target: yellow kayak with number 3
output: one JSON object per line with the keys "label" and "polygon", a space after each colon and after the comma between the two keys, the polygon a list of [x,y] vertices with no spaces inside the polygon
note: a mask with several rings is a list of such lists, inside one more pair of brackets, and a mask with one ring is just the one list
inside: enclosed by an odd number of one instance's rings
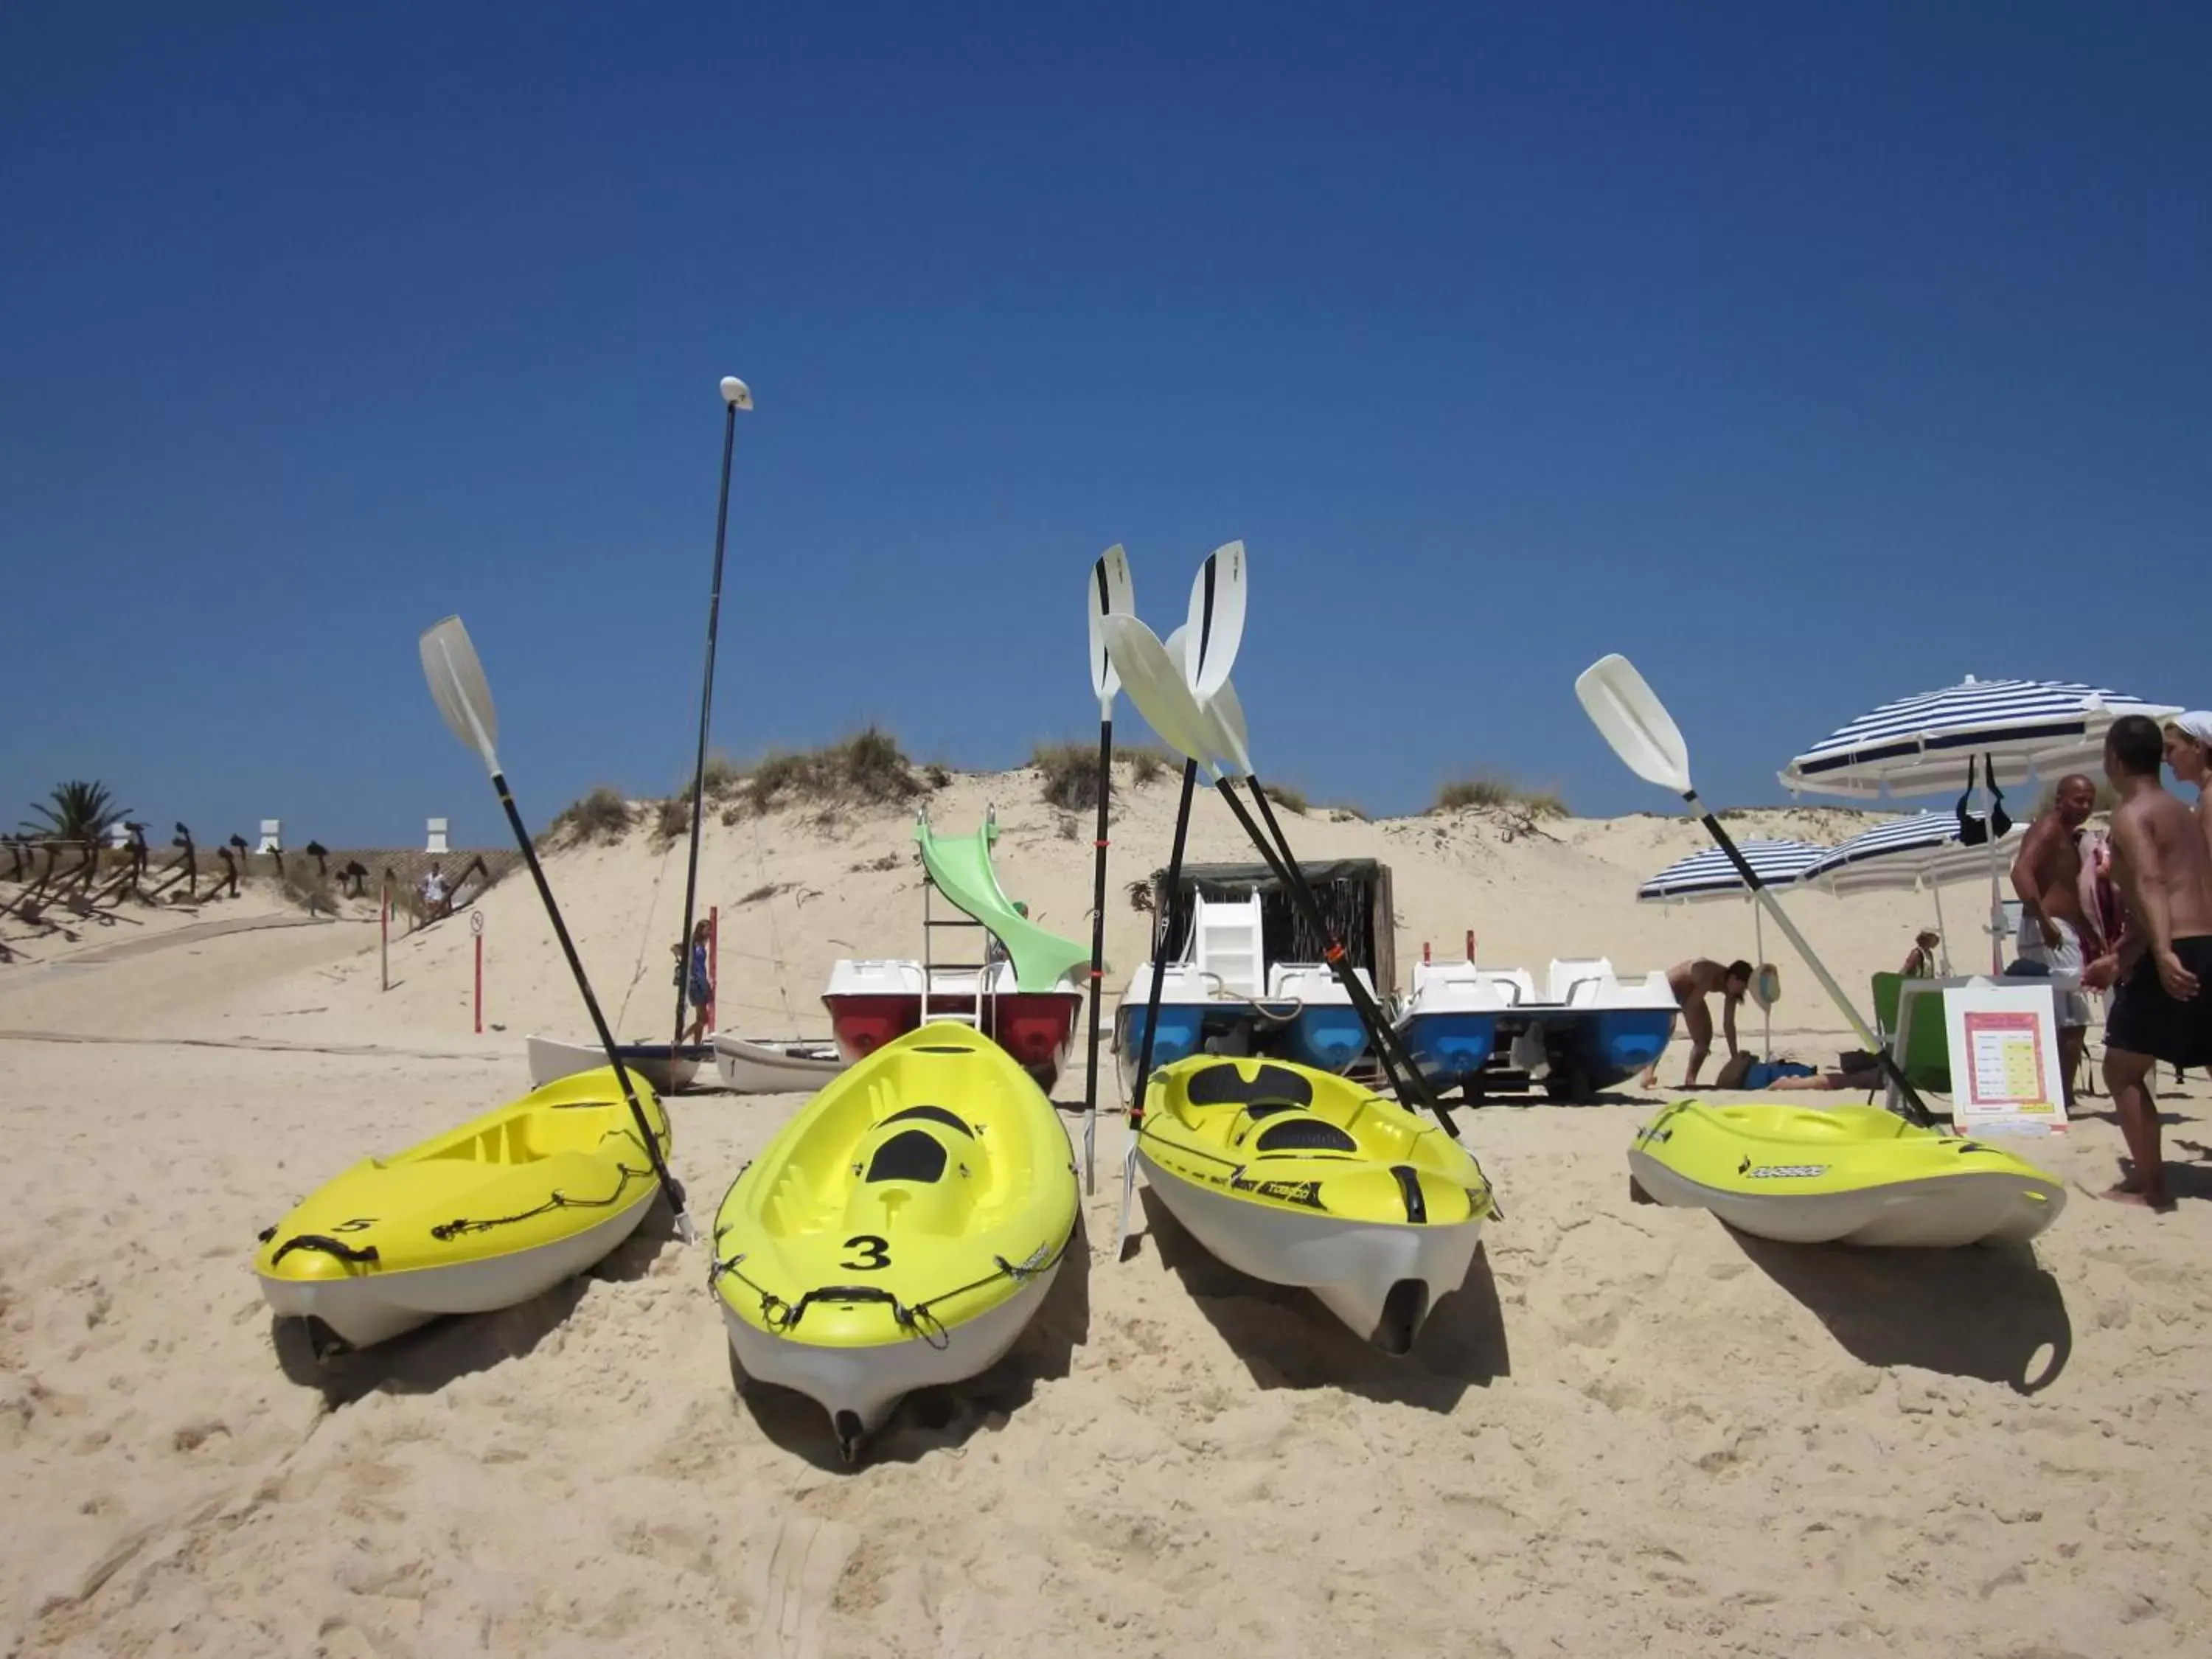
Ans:
{"label": "yellow kayak with number 3", "polygon": [[802,1391],[827,1409],[847,1460],[909,1390],[962,1381],[994,1364],[1021,1334],[1055,1277],[1077,1219],[1078,1193],[1070,1143],[1053,1107],[1014,1057],[967,1024],[939,1021],[896,1038],[853,1066],[800,1109],[732,1186],[716,1216],[710,1277],[738,1364],[750,1378]]}

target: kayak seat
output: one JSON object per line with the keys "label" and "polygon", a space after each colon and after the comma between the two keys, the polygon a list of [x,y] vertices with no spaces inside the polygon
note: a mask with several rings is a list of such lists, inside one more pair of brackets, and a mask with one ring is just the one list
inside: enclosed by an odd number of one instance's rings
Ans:
{"label": "kayak seat", "polygon": [[1283,1103],[1300,1107],[1310,1106],[1313,1097],[1312,1085],[1306,1078],[1284,1066],[1263,1064],[1249,1080],[1233,1061],[1200,1069],[1189,1079],[1185,1097],[1193,1106],[1237,1103]]}
{"label": "kayak seat", "polygon": [[894,1113],[881,1121],[876,1127],[908,1121],[920,1120],[940,1123],[973,1139],[975,1133],[970,1125],[947,1109],[932,1104],[919,1104]]}
{"label": "kayak seat", "polygon": [[1322,1119],[1303,1115],[1271,1124],[1261,1130],[1254,1145],[1261,1154],[1302,1152],[1355,1152],[1358,1145],[1349,1133]]}
{"label": "kayak seat", "polygon": [[870,1183],[898,1181],[934,1183],[943,1176],[948,1162],[946,1149],[936,1137],[917,1128],[896,1133],[881,1144],[868,1165],[866,1179]]}

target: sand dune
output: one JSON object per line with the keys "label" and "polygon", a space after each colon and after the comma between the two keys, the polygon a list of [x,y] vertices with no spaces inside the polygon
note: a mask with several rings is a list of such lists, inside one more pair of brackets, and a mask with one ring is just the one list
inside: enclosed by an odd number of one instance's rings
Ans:
{"label": "sand dune", "polygon": [[[2034,1251],[1858,1255],[1740,1239],[1702,1214],[1632,1204],[1623,1152],[1648,1103],[1484,1109],[1470,1130],[1505,1205],[1469,1278],[1404,1361],[1371,1352],[1310,1303],[1221,1268],[1148,1203],[1133,1258],[1113,1262],[1111,1183],[1085,1206],[1089,1237],[1013,1356],[969,1389],[910,1401],[860,1470],[843,1473],[814,1407],[785,1397],[738,1398],[698,1253],[654,1223],[594,1273],[526,1308],[441,1326],[324,1369],[272,1331],[247,1265],[255,1231],[356,1156],[402,1146],[519,1089],[522,1031],[583,1024],[527,885],[511,880],[485,901],[492,1017],[504,1031],[470,1032],[466,928],[447,923],[394,944],[392,992],[378,993],[374,929],[356,922],[198,936],[119,957],[0,969],[0,1074],[16,1146],[0,1183],[0,1628],[10,1653],[270,1655],[1102,1652],[1775,1655],[2187,1653],[2212,1645],[2203,1386],[2212,1373],[2212,1174],[2165,1218],[2076,1200]],[[1395,872],[1401,963],[1472,927],[1495,963],[1601,950],[1632,969],[1751,949],[1743,908],[1638,908],[1633,883],[1699,840],[1672,820],[1567,821],[1508,842],[1497,819],[1289,823],[1306,857],[1374,854]],[[824,830],[789,814],[709,830],[706,893],[723,907],[725,1000],[763,1029],[823,1029],[816,993],[835,956],[915,953],[921,902],[903,813],[879,812]],[[556,856],[551,873],[604,997],[634,1035],[663,1030],[682,865],[632,841]],[[956,831],[998,803],[1005,884],[1049,927],[1082,932],[1090,851],[1018,775],[955,780],[932,810]],[[795,1100],[681,1100],[673,1164],[706,1210]],[[1924,899],[1792,902],[1846,984],[1899,957]],[[2118,1135],[2097,1100],[2045,1160],[2081,1188],[2108,1182]],[[1119,872],[1135,878],[1164,857],[1171,788],[1139,793],[1115,830]],[[1778,1042],[1817,1056],[1845,1039],[1778,940],[1786,987]],[[1109,951],[1121,974],[1139,957],[1145,919],[1115,898]],[[1211,802],[1194,831],[1199,856],[1239,856],[1233,823]],[[2202,1080],[2169,1103],[2178,1142],[2207,1140]]]}

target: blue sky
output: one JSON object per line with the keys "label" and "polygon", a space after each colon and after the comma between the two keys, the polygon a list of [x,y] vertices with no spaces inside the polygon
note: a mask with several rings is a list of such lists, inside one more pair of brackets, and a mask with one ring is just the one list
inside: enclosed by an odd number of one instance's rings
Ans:
{"label": "blue sky", "polygon": [[1131,549],[1140,609],[1165,625],[1206,550],[1239,535],[1251,550],[1254,617],[1237,675],[1264,773],[1382,811],[1418,808],[1443,777],[1485,765],[1559,785],[1586,812],[1667,806],[1606,753],[1571,699],[1572,675],[1605,650],[1628,651],[1674,707],[1716,802],[1773,799],[1788,757],[1874,702],[1974,673],[2069,676],[2203,705],[2212,438],[2212,13],[2196,6],[1803,5],[1319,7],[11,7],[0,15],[0,606],[7,637],[0,817],[68,775],[100,775],[146,817],[218,838],[266,814],[332,843],[410,840],[438,811],[471,842],[500,838],[496,805],[423,691],[414,636],[450,611],[468,619],[500,699],[506,763],[534,820],[598,781],[665,792],[689,771],[726,372],[751,381],[734,486],[715,745],[740,757],[884,722],[916,756],[982,767],[1094,729],[1079,594],[1090,559],[1116,539]]}

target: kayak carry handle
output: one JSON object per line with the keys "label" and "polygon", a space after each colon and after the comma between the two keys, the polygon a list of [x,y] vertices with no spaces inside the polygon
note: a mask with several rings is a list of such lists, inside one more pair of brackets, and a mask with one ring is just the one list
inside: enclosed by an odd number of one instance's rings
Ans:
{"label": "kayak carry handle", "polygon": [[374,1263],[380,1258],[376,1246],[353,1247],[327,1236],[304,1234],[293,1237],[278,1248],[270,1260],[272,1267],[294,1250],[310,1249],[324,1252],[349,1263]]}

